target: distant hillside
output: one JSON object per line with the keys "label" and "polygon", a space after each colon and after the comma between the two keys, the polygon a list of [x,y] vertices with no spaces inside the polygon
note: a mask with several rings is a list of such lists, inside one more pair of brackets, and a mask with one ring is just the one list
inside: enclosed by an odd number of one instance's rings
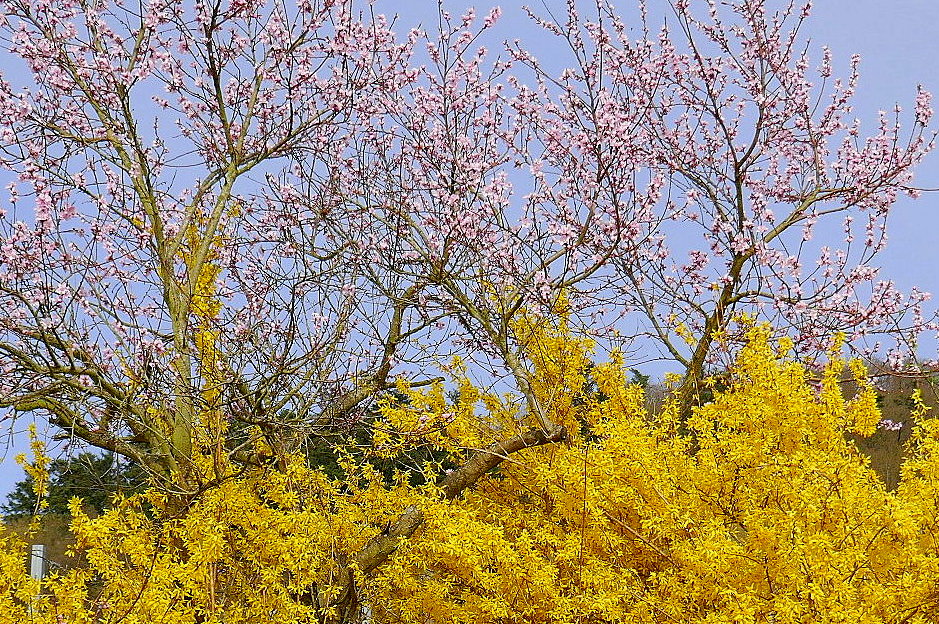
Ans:
{"label": "distant hillside", "polygon": [[925,404],[932,408],[926,417],[935,417],[939,412],[939,393],[935,384],[928,380],[894,376],[878,377],[879,403],[883,419],[902,424],[898,431],[880,429],[870,437],[851,436],[860,451],[870,458],[872,467],[883,480],[888,490],[894,490],[899,482],[902,462],[905,456],[907,443],[913,430],[911,397],[915,389],[920,389]]}

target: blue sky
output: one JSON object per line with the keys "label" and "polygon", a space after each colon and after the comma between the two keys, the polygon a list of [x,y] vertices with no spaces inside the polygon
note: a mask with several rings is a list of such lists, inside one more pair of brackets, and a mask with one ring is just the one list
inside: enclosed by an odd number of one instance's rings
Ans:
{"label": "blue sky", "polygon": [[[855,115],[863,120],[873,118],[877,110],[890,107],[896,102],[911,104],[917,84],[922,84],[939,99],[939,3],[934,0],[898,0],[891,2],[872,0],[828,0],[817,5],[809,27],[815,43],[828,45],[842,61],[855,51],[862,55],[861,80]],[[939,303],[939,193],[926,193],[916,201],[904,199],[895,206],[890,225],[890,243],[880,259],[886,276],[905,288],[917,285],[934,294],[933,306]],[[926,188],[939,188],[939,153],[933,152],[918,170],[917,185]],[[934,100],[935,109],[939,100]]]}
{"label": "blue sky", "polygon": [[[817,2],[806,31],[816,51],[824,44],[831,48],[842,73],[852,53],[860,53],[862,58],[859,94],[855,102],[855,117],[875,121],[877,110],[892,108],[897,101],[910,109],[919,83],[938,95],[934,106],[939,110],[939,3],[935,0],[824,0]],[[895,280],[904,291],[915,285],[939,296],[939,196],[938,192],[925,194],[918,201],[903,199],[893,209],[890,226],[890,244],[880,258],[884,277]],[[402,30],[423,21],[428,27],[434,24],[436,0],[377,0],[378,12],[399,13],[398,24]],[[505,17],[499,26],[500,37],[528,39],[542,57],[550,58],[551,49],[538,50],[537,41],[538,32],[528,24],[521,10],[522,3],[501,2]],[[22,478],[22,470],[11,460],[16,450],[0,447],[0,496],[5,495],[16,481]],[[933,153],[918,170],[917,186],[939,189],[939,154]],[[485,4],[460,1],[444,2],[447,9],[457,14],[474,4],[482,15],[496,2]],[[553,7],[564,5],[560,0],[544,0]],[[632,8],[633,0],[619,0],[622,6]],[[530,0],[536,11],[541,5],[541,0]],[[25,429],[26,422],[23,418],[16,429]],[[663,0],[649,0],[653,8]],[[0,446],[6,438],[5,429],[0,436]]]}

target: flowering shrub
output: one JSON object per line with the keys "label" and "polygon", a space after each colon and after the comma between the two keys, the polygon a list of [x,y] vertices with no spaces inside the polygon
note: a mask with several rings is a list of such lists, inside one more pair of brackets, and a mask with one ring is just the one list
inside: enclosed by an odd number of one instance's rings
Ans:
{"label": "flowering shrub", "polygon": [[[848,401],[838,385],[844,362],[834,355],[819,384],[808,384],[805,368],[786,356],[787,344],[773,345],[765,328],[751,328],[728,385],[686,423],[694,436],[675,435],[679,425],[674,404],[655,417],[644,412],[642,389],[626,382],[626,369],[615,355],[609,363],[588,367],[591,343],[530,322],[526,349],[534,365],[531,388],[567,433],[566,442],[522,449],[460,496],[447,496],[447,486],[411,486],[404,475],[391,482],[364,464],[344,461],[345,481],[331,480],[294,457],[283,466],[228,473],[203,493],[180,506],[156,490],[123,500],[99,518],[89,518],[74,504],[73,530],[90,566],[38,581],[29,579],[22,564],[25,545],[5,536],[0,561],[0,623],[25,622],[320,622],[359,621],[366,604],[376,622],[930,622],[939,616],[939,553],[934,539],[939,501],[939,433],[936,420],[920,420],[899,490],[888,493],[844,434],[849,431],[871,434],[879,422],[874,391],[854,365],[861,389]],[[459,399],[443,399],[443,387],[400,390],[409,400],[386,404],[376,432],[384,455],[427,442],[447,451],[454,463],[466,462],[482,428],[509,437],[530,417],[513,410],[511,399],[472,387],[456,368]],[[387,558],[372,567],[361,554],[378,540],[400,534]],[[418,518],[410,535],[396,528],[404,517]]]}

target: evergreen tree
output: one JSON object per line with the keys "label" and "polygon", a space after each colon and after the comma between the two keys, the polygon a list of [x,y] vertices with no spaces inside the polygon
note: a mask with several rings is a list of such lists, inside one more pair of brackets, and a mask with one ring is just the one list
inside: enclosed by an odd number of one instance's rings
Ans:
{"label": "evergreen tree", "polygon": [[[88,451],[74,456],[55,459],[51,463],[49,469],[50,480],[47,498],[48,504],[41,512],[48,514],[68,514],[68,504],[70,499],[77,497],[82,499],[87,512],[99,513],[107,509],[114,494],[133,490],[143,482],[143,474],[138,467],[119,461],[117,457],[110,453],[99,455]],[[0,514],[9,519],[32,515],[40,511],[31,476],[27,475],[23,480],[19,481],[0,506]]]}

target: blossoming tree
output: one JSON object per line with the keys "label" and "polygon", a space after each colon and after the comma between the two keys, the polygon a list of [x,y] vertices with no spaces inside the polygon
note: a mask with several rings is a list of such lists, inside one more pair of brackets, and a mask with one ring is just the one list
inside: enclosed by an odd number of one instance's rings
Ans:
{"label": "blossoming tree", "polygon": [[[25,61],[28,87],[15,72],[0,83],[0,158],[9,176],[0,235],[0,405],[12,411],[45,414],[64,434],[129,457],[186,499],[212,485],[212,465],[259,465],[286,456],[314,437],[361,417],[362,410],[406,379],[412,388],[430,384],[455,351],[515,390],[533,426],[507,440],[494,428],[449,484],[456,496],[506,455],[485,449],[517,450],[562,439],[567,433],[532,386],[532,365],[517,320],[523,311],[569,310],[574,326],[628,353],[660,353],[683,368],[682,401],[690,406],[709,363],[720,361],[734,312],[751,312],[793,335],[798,353],[813,354],[834,330],[858,337],[888,328],[924,329],[923,293],[901,295],[872,268],[891,204],[910,187],[914,167],[931,146],[929,94],[920,90],[906,130],[898,113],[882,115],[870,137],[849,117],[858,61],[845,81],[835,79],[827,50],[814,66],[798,34],[809,8],[772,8],[761,2],[670,2],[670,27],[659,29],[644,8],[629,22],[602,0],[588,19],[570,2],[564,20],[533,19],[568,52],[567,68],[555,73],[519,42],[493,54],[480,43],[498,34],[498,9],[481,19],[441,13],[437,30],[403,32],[372,8],[335,0],[202,2],[150,1],[4,0],[2,31],[8,54]],[[812,245],[815,230],[825,233],[825,244]]]}

